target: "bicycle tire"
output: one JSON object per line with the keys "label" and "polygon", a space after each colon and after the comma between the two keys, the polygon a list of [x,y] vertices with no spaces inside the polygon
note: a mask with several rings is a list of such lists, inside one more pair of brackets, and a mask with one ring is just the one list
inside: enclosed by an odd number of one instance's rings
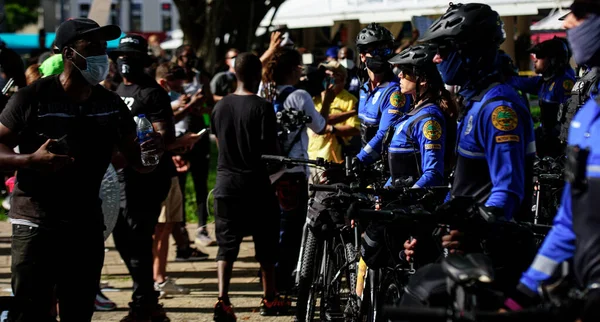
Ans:
{"label": "bicycle tire", "polygon": [[315,276],[319,275],[314,273],[319,269],[316,262],[319,248],[318,245],[321,244],[309,228],[308,229],[301,263],[299,280],[298,285],[298,295],[296,317],[297,322],[306,322],[311,321],[314,314],[314,292],[316,291],[313,284]]}

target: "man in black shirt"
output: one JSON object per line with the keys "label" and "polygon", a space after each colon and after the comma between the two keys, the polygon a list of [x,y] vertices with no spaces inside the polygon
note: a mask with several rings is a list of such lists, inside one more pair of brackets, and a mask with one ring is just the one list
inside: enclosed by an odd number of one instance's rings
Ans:
{"label": "man in black shirt", "polygon": [[[113,232],[115,244],[127,266],[134,282],[129,314],[121,322],[149,320],[156,322],[170,321],[158,303],[159,294],[154,288],[152,247],[153,243],[152,238],[161,209],[161,204],[166,198],[171,185],[171,178],[177,174],[169,153],[165,153],[154,171],[149,173],[141,174],[128,165],[124,168],[126,199],[126,207]],[[199,138],[198,134],[188,133],[175,141],[173,113],[169,96],[152,77],[144,73],[144,68],[151,63],[146,40],[140,35],[127,35],[121,39],[118,48],[110,54],[112,60],[117,62],[118,68],[123,80],[115,92],[122,98],[134,117],[144,114],[164,139],[167,151],[191,147]]]}
{"label": "man in black shirt", "polygon": [[[54,289],[57,293],[61,321],[91,321],[104,257],[103,218],[99,193],[101,183],[116,145],[132,167],[140,171],[150,170],[141,166],[140,146],[136,142],[136,128],[128,110],[118,96],[97,84],[105,78],[108,70],[107,41],[118,38],[121,32],[118,26],[111,25],[102,27],[90,19],[72,19],[61,24],[56,35],[56,45],[63,56],[64,70],[61,74],[48,77],[22,89],[13,96],[0,116],[0,169],[5,170],[18,170],[16,186],[13,193],[12,206],[9,214],[13,226],[12,251],[12,288],[17,301],[24,304],[23,308],[10,311],[8,321],[54,321],[50,315]],[[18,145],[21,154],[14,153],[13,148]]]}
{"label": "man in black shirt", "polygon": [[[214,108],[211,121],[212,132],[216,135],[219,148],[216,183],[214,190],[215,203],[216,235],[219,247],[217,256],[218,266],[219,298],[215,307],[214,321],[236,321],[228,294],[228,289],[234,262],[237,258],[241,241],[244,236],[252,235],[255,245],[256,258],[261,265],[263,280],[264,297],[260,305],[261,315],[272,315],[285,312],[289,307],[289,303],[281,299],[276,293],[274,268],[277,258],[273,247],[278,244],[279,234],[279,207],[265,167],[260,155],[277,153],[276,120],[273,105],[256,95],[261,78],[262,65],[258,57],[247,52],[238,56],[235,69],[239,84],[236,92],[223,98]],[[249,211],[254,214],[249,217]]]}

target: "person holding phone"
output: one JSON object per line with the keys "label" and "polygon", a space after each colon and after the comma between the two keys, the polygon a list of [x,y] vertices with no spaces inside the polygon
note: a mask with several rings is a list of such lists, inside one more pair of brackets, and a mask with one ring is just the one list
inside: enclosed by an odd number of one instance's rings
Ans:
{"label": "person holding phone", "polygon": [[[313,98],[314,105],[317,111],[320,111],[327,100],[331,100],[330,105],[330,110],[327,123],[335,126],[335,131],[330,134],[320,135],[308,128],[309,141],[308,148],[308,155],[309,159],[321,158],[338,163],[343,162],[345,155],[356,155],[348,151],[352,138],[360,136],[360,120],[358,119],[356,106],[359,100],[345,89],[346,79],[348,75],[347,70],[340,62],[333,60],[318,66],[325,69],[325,77],[323,81],[323,91],[320,95]],[[310,168],[311,175],[309,179],[309,183],[318,184],[320,180],[320,175],[324,170],[314,168]],[[331,85],[333,95],[328,95],[327,90]]]}

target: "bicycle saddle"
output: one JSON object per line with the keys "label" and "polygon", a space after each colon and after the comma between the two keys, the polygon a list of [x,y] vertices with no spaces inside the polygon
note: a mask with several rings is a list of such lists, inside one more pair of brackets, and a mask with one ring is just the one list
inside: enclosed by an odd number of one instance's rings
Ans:
{"label": "bicycle saddle", "polygon": [[491,283],[494,279],[493,269],[490,259],[486,256],[482,254],[469,254],[465,256],[456,254],[451,254],[442,261],[442,267],[445,273],[457,284],[465,286],[469,286],[475,283]]}

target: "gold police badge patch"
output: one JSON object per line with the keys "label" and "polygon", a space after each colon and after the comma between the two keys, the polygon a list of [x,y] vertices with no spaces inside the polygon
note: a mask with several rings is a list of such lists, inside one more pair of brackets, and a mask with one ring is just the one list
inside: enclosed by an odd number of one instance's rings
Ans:
{"label": "gold police badge patch", "polygon": [[392,93],[390,97],[390,104],[395,107],[403,106],[405,103],[405,98],[403,94],[402,96],[402,93],[398,91],[396,91]]}
{"label": "gold police badge patch", "polygon": [[494,109],[492,116],[492,122],[493,126],[499,130],[504,131],[512,131],[517,127],[518,123],[518,117],[515,111],[511,108],[507,106],[499,106]]}
{"label": "gold police badge patch", "polygon": [[424,124],[423,129],[423,135],[429,140],[435,141],[436,140],[440,139],[440,138],[442,134],[442,130],[441,126],[437,121],[433,120],[429,120]]}

